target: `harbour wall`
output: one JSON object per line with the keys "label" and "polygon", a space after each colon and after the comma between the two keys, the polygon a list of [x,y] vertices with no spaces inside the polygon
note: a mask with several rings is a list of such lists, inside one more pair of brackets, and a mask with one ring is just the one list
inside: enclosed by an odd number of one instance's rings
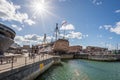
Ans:
{"label": "harbour wall", "polygon": [[67,54],[65,55],[61,55],[61,59],[86,59],[90,60],[103,61],[120,61],[120,54],[108,54],[110,55],[106,54],[107,55],[103,54],[95,55],[81,54],[73,54],[69,55]]}
{"label": "harbour wall", "polygon": [[90,55],[89,54],[88,59],[91,60],[104,61],[120,61],[120,55],[118,54],[113,54],[109,55]]}
{"label": "harbour wall", "polygon": [[60,62],[60,57],[53,57],[48,59],[47,59],[33,63],[34,64],[25,65],[27,66],[20,67],[16,69],[12,69],[12,70],[1,73],[0,74],[0,80],[34,80],[34,79],[45,71],[51,66],[55,63],[55,64]]}
{"label": "harbour wall", "polygon": [[73,59],[74,55],[68,54],[62,54],[64,55],[60,55],[61,59]]}

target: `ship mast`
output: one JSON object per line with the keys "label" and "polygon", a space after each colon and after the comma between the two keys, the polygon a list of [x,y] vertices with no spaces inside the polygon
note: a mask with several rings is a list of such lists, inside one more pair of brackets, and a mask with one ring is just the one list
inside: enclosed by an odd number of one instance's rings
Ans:
{"label": "ship mast", "polygon": [[67,21],[63,21],[62,24],[62,26],[64,26],[63,32],[64,31],[63,39],[65,39],[66,31],[66,29]]}
{"label": "ship mast", "polygon": [[43,43],[41,44],[46,45],[47,43],[46,34],[44,34]]}
{"label": "ship mast", "polygon": [[58,40],[58,36],[59,32],[58,23],[56,23],[55,34],[55,40]]}
{"label": "ship mast", "polygon": [[64,34],[63,39],[65,39],[65,28],[64,30]]}

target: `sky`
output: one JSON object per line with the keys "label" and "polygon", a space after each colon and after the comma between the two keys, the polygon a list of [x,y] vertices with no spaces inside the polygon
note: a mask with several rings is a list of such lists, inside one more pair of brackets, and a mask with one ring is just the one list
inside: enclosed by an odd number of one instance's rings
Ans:
{"label": "sky", "polygon": [[[72,45],[82,45],[83,47],[88,46],[94,46],[105,47],[111,49],[116,49],[118,44],[118,48],[119,48],[120,42],[120,0],[0,0],[0,23],[2,23],[8,26],[13,29],[16,33],[16,37],[15,37],[14,41],[20,45],[34,45],[42,43],[44,34],[47,34],[47,41],[50,42],[53,38],[54,40],[54,31],[57,23],[60,30],[60,37],[63,37],[63,34],[69,41],[71,46]],[[64,29],[65,31],[65,36],[64,33]]]}

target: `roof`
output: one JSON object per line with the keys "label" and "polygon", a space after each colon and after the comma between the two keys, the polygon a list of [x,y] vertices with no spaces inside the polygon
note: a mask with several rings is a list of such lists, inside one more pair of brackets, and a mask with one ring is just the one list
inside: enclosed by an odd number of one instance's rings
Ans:
{"label": "roof", "polygon": [[10,30],[15,34],[17,33],[12,29],[1,23],[0,24],[0,25]]}

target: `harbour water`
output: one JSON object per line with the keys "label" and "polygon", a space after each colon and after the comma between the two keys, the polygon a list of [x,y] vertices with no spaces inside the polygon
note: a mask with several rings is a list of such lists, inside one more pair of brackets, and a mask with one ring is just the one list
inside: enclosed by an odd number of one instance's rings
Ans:
{"label": "harbour water", "polygon": [[120,62],[100,62],[94,61],[84,60],[77,59],[73,60],[68,60],[62,61],[62,64],[58,66],[53,66],[43,74],[36,79],[37,80],[120,80]]}

